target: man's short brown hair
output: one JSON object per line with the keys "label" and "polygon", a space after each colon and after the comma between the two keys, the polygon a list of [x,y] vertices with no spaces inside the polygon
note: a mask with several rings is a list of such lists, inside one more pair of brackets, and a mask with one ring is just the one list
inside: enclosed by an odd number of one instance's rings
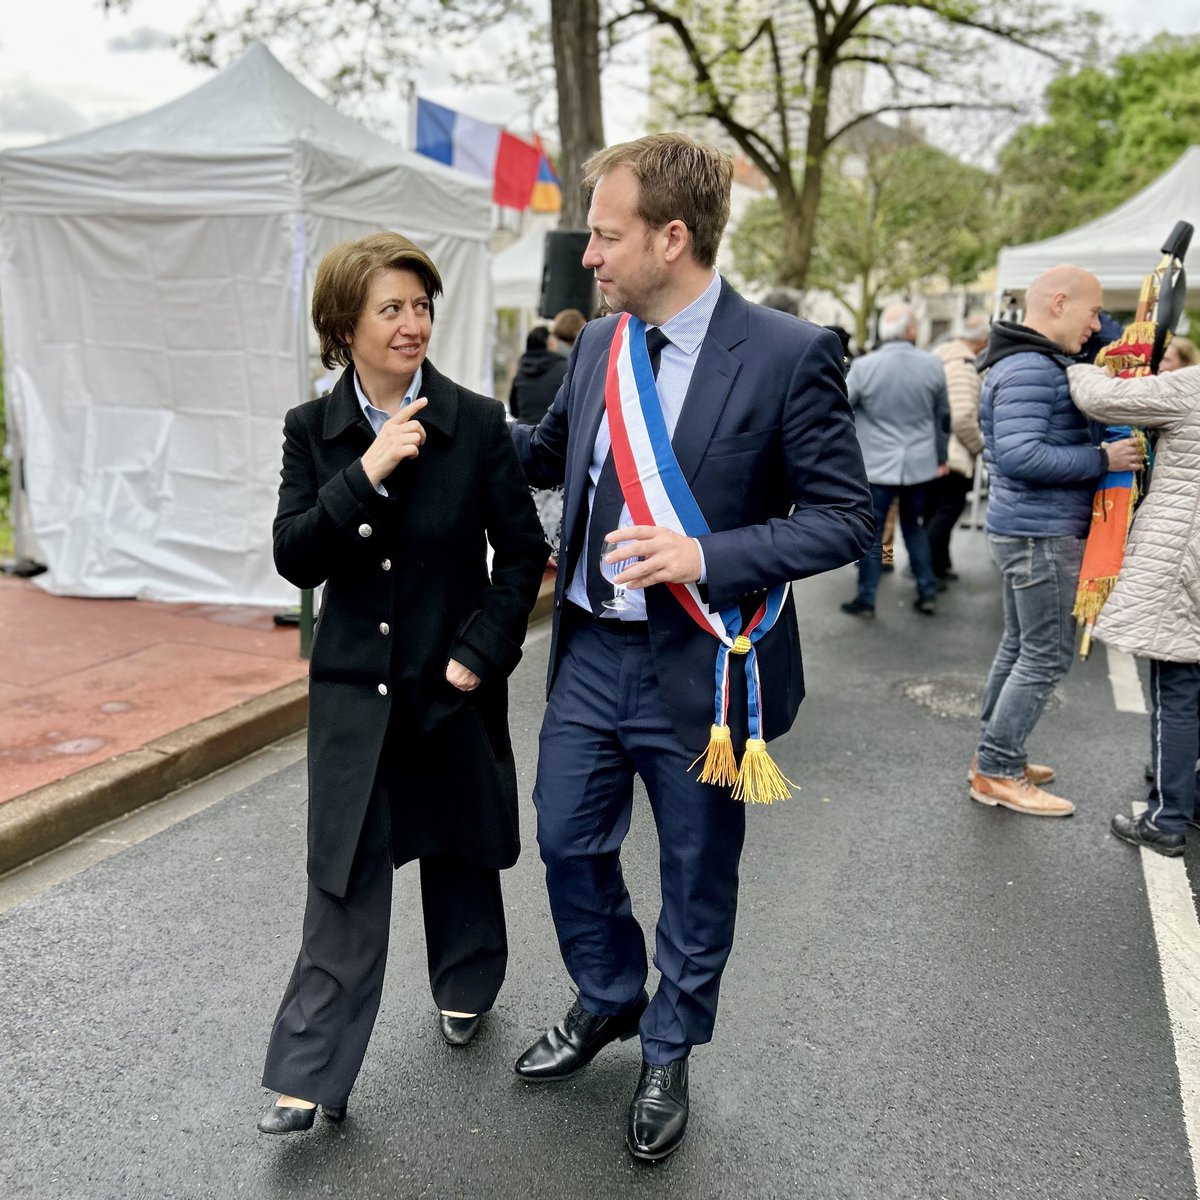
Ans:
{"label": "man's short brown hair", "polygon": [[690,231],[693,258],[701,265],[712,267],[729,214],[733,168],[730,157],[716,147],[696,141],[681,132],[666,132],[611,146],[596,153],[584,163],[584,187],[591,193],[601,177],[624,165],[634,172],[639,184],[638,217],[655,230],[678,218]]}
{"label": "man's short brown hair", "polygon": [[550,332],[558,339],[569,344],[573,344],[586,323],[586,318],[582,312],[575,308],[568,308],[557,313],[553,320]]}
{"label": "man's short brown hair", "polygon": [[323,258],[317,270],[312,303],[312,320],[319,337],[321,362],[328,370],[351,363],[349,339],[366,302],[371,283],[379,271],[389,269],[409,270],[419,277],[430,301],[430,319],[434,311],[433,300],[444,291],[441,277],[429,256],[406,237],[394,232],[380,232],[334,246]]}

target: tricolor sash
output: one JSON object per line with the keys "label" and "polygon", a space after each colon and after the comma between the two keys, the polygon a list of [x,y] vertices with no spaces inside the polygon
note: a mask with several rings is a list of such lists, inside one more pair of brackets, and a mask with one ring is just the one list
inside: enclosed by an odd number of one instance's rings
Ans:
{"label": "tricolor sash", "polygon": [[[774,586],[743,631],[741,614],[736,605],[718,612],[708,607],[695,584],[667,583],[670,592],[693,621],[718,641],[715,669],[714,719],[708,747],[691,766],[704,760],[699,781],[731,787],[733,798],[761,804],[789,797],[792,786],[766,751],[756,644],[775,625],[787,595],[787,585]],[[625,501],[635,524],[667,528],[693,539],[711,532],[677,462],[665,423],[647,348],[645,323],[631,314],[621,315],[610,349],[605,390],[605,401],[616,473]],[[735,757],[728,720],[730,654],[744,657],[748,697],[748,736],[740,768]]]}

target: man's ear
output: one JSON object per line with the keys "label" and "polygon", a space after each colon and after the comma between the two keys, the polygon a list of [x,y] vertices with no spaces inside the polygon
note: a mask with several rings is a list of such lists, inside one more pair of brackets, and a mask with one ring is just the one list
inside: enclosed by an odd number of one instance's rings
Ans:
{"label": "man's ear", "polygon": [[665,257],[668,262],[674,262],[684,254],[690,252],[691,240],[690,230],[682,220],[676,219],[667,223],[664,228],[667,238]]}

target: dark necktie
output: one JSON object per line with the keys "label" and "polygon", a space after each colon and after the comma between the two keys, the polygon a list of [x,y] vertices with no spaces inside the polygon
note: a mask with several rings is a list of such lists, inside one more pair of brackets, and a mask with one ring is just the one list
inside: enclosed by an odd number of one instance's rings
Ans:
{"label": "dark necktie", "polygon": [[[612,598],[613,586],[601,573],[599,564],[605,534],[618,528],[624,501],[616,473],[611,449],[605,459],[596,487],[588,527],[586,577],[588,599],[594,616],[601,616],[603,600]],[[650,327],[646,334],[646,343],[653,374],[657,377],[663,347],[669,343],[669,339],[658,327]]]}

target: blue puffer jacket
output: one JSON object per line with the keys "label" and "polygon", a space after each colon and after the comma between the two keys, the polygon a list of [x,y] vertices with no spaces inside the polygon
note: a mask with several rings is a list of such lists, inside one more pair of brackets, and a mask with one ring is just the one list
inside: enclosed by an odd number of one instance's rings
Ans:
{"label": "blue puffer jacket", "polygon": [[980,399],[980,425],[985,442],[984,457],[990,477],[986,528],[995,535],[1028,537],[1087,536],[1095,487],[1105,467],[1092,426],[1071,401],[1065,368],[1071,361],[1054,343],[1028,327],[1007,322],[996,322],[981,365],[988,369]]}

